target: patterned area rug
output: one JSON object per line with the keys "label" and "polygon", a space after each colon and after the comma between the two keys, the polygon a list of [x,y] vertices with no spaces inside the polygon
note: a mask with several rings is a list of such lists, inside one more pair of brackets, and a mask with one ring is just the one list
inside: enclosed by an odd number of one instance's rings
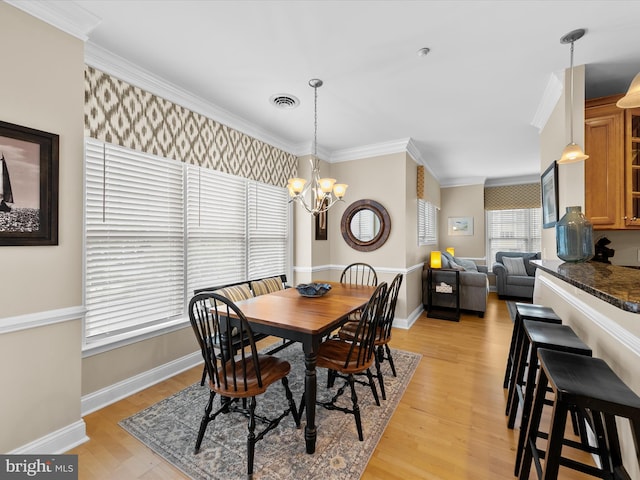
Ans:
{"label": "patterned area rug", "polygon": [[[316,412],[318,435],[315,455],[306,454],[304,438],[304,414],[301,429],[296,429],[292,416],[285,417],[277,428],[268,433],[256,446],[255,456],[254,479],[267,480],[339,480],[360,478],[372,454],[420,361],[421,355],[399,350],[391,350],[398,376],[393,377],[387,360],[382,364],[387,400],[381,400],[381,407],[376,406],[370,388],[362,385],[356,386],[363,420],[364,442],[358,440],[354,417],[338,411],[329,411],[318,405]],[[225,480],[246,478],[246,448],[247,422],[245,417],[238,413],[219,416],[209,424],[199,453],[194,455],[194,447],[201,418],[209,396],[207,385],[202,387],[197,383],[120,422],[121,426],[166,460],[194,479],[214,479]],[[301,344],[295,344],[276,354],[292,363],[292,369],[289,375],[290,386],[298,405],[303,391],[304,365]],[[285,410],[286,400],[282,386],[279,382],[270,387],[265,394],[257,398],[256,412],[267,416]],[[318,369],[318,400],[328,400],[343,381],[338,379],[330,392],[326,387],[326,369]],[[351,404],[348,386],[340,401],[347,405]]]}

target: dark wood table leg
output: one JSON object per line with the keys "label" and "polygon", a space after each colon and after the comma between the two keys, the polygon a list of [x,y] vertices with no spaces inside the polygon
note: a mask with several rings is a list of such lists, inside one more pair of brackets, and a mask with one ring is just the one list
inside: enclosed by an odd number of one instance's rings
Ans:
{"label": "dark wood table leg", "polygon": [[319,343],[319,339],[315,339],[310,342],[304,342],[305,372],[305,394],[306,416],[305,436],[306,450],[309,455],[315,452],[317,433],[315,422],[316,406],[317,380],[316,372],[317,352]]}

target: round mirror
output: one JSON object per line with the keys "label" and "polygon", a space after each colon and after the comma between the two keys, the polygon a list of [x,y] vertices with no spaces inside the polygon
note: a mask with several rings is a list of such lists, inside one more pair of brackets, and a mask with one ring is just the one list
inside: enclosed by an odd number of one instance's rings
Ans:
{"label": "round mirror", "polygon": [[386,209],[376,201],[366,199],[354,202],[346,209],[342,217],[341,224],[341,229],[343,237],[347,243],[353,248],[360,251],[371,251],[377,249],[385,243],[389,235],[391,223],[389,215]]}

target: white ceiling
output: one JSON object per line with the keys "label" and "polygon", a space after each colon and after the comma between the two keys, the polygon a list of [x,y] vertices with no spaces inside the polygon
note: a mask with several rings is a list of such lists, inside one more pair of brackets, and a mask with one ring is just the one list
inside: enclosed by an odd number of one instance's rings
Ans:
{"label": "white ceiling", "polygon": [[[325,85],[318,90],[318,143],[320,156],[332,162],[349,157],[349,152],[380,144],[389,144],[410,138],[419,155],[443,185],[504,181],[504,177],[538,176],[540,168],[538,130],[532,123],[553,74],[559,77],[569,64],[570,46],[560,44],[560,37],[577,28],[587,28],[587,34],[575,44],[575,65],[586,64],[587,98],[623,92],[640,68],[640,1],[299,1],[77,0],[73,2],[55,0],[47,3],[51,7],[84,9],[97,17],[97,26],[88,32],[88,51],[110,52],[229,115],[231,126],[275,140],[279,146],[297,154],[309,152],[313,133],[313,89],[307,85],[310,78],[321,78]],[[268,100],[275,93],[291,94],[301,99],[300,107],[291,110],[277,109]],[[422,58],[415,54],[420,47],[429,47],[432,52]]]}

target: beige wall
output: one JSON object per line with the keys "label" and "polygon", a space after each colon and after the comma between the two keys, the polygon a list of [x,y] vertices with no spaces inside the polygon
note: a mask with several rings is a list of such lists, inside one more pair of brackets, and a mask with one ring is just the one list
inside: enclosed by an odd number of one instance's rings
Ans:
{"label": "beige wall", "polygon": [[[445,187],[441,189],[441,210],[439,214],[439,249],[443,250],[449,247],[454,247],[456,256],[468,258],[482,259],[486,256],[485,238],[484,185],[475,185],[452,187]],[[467,236],[452,236],[448,234],[448,219],[452,217],[472,217],[474,222],[473,235]]]}
{"label": "beige wall", "polygon": [[[59,246],[0,247],[0,263],[3,267],[4,281],[0,290],[0,319],[18,316],[46,315],[50,311],[82,306],[82,260],[83,84],[84,55],[82,42],[0,1],[0,43],[3,47],[0,81],[0,104],[4,121],[58,134],[60,138],[59,165]],[[7,452],[80,420],[80,370],[81,322],[79,318],[41,327],[0,334],[0,361],[4,366],[0,375],[3,392],[0,398],[0,452]]]}
{"label": "beige wall", "polygon": [[[405,320],[421,306],[421,266],[428,252],[427,247],[417,247],[417,204],[416,200],[417,164],[406,152],[329,164],[321,161],[321,176],[329,175],[349,185],[344,203],[337,203],[328,213],[328,241],[315,240],[313,218],[298,205],[294,207],[295,251],[294,256],[295,274],[293,283],[315,280],[338,280],[343,267],[354,262],[364,262],[372,265],[376,270],[380,281],[391,282],[397,273],[405,274],[397,305],[396,317]],[[391,219],[391,230],[387,242],[380,248],[371,252],[361,252],[353,249],[344,241],[341,231],[341,219],[344,212],[351,203],[363,199],[375,200],[386,208]],[[301,176],[308,177],[310,170],[308,157],[300,157],[298,168]],[[434,178],[427,174],[430,193],[439,200],[439,188]],[[418,274],[411,270],[417,268]]]}

